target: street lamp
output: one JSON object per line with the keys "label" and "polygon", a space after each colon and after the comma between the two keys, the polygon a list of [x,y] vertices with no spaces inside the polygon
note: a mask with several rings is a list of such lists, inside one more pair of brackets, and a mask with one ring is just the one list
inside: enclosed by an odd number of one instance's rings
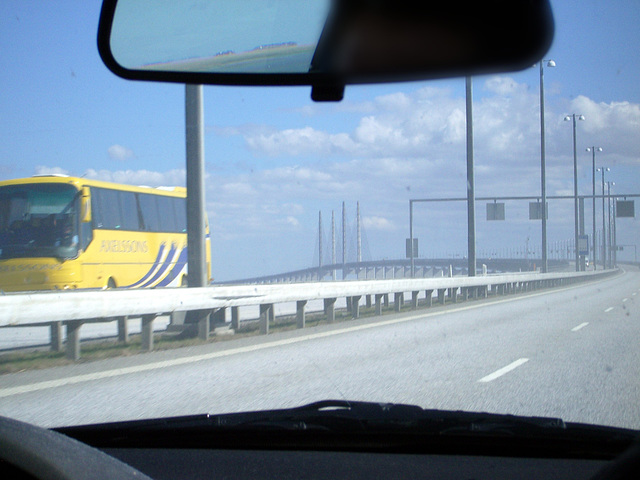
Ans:
{"label": "street lamp", "polygon": [[[547,221],[546,198],[546,166],[545,128],[544,105],[544,68],[545,60],[541,60],[539,64],[540,76],[540,120],[541,142],[541,189],[542,215],[542,259],[541,272],[546,273],[548,268],[547,255]],[[552,60],[546,60],[547,67],[555,67],[556,63]]]}
{"label": "street lamp", "polygon": [[594,266],[594,270],[597,269],[596,252],[596,230],[595,193],[595,174],[596,170],[595,163],[596,151],[602,152],[602,148],[593,146],[586,148],[586,151],[592,153],[592,244],[593,244],[592,248],[593,256],[592,261]]}
{"label": "street lamp", "polygon": [[580,271],[580,258],[578,244],[579,229],[578,222],[578,195],[577,172],[577,158],[576,135],[576,120],[584,121],[586,117],[573,113],[575,114],[565,116],[564,121],[573,121],[573,144],[574,166],[574,229],[575,253],[576,271]]}
{"label": "street lamp", "polygon": [[598,167],[597,171],[601,172],[602,180],[602,241],[603,245],[602,258],[603,269],[606,269],[607,263],[607,245],[605,223],[605,181],[604,177],[605,173],[610,171],[610,167]]}

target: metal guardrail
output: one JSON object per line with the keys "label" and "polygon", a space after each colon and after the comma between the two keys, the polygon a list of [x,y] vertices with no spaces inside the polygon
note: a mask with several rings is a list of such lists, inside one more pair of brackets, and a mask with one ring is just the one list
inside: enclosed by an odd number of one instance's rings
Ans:
{"label": "metal guardrail", "polygon": [[153,348],[153,321],[158,315],[191,312],[189,321],[197,325],[200,338],[209,337],[211,313],[231,307],[233,330],[239,327],[239,306],[260,306],[260,333],[267,334],[274,319],[274,304],[296,302],[297,327],[305,327],[305,308],[308,301],[323,300],[325,313],[329,322],[335,321],[335,303],[337,298],[346,298],[348,307],[354,318],[358,318],[360,299],[365,296],[371,305],[371,298],[375,297],[376,314],[382,314],[382,304],[388,305],[388,295],[393,294],[395,308],[398,312],[404,301],[404,293],[412,292],[412,308],[417,308],[419,292],[424,291],[427,307],[432,305],[434,291],[436,301],[443,304],[448,300],[454,302],[471,297],[497,295],[563,285],[613,274],[616,270],[590,272],[532,273],[515,273],[467,277],[442,277],[438,278],[323,282],[265,285],[243,285],[143,290],[74,291],[12,294],[0,297],[0,327],[33,326],[51,326],[51,346],[53,350],[62,350],[62,325],[67,329],[67,357],[73,359],[80,358],[79,330],[83,323],[118,321],[119,340],[127,341],[127,318],[142,318],[142,346],[146,351]]}

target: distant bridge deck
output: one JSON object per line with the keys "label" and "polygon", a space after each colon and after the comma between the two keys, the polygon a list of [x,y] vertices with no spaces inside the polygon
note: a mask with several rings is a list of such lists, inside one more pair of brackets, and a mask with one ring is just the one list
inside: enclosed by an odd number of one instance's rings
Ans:
{"label": "distant bridge deck", "polygon": [[[346,280],[354,279],[363,280],[403,278],[411,278],[411,259],[398,259],[396,260],[383,260],[345,263],[317,266],[283,273],[223,282],[219,282],[226,284],[252,284],[291,283],[317,281]],[[414,258],[415,278],[449,276],[449,269],[453,275],[468,275],[467,258],[445,259],[432,259]],[[541,265],[541,259],[499,259],[477,259],[477,273],[482,273],[482,266],[486,265],[488,273],[535,271]],[[568,268],[570,264],[567,260],[548,260],[549,271],[559,271]]]}

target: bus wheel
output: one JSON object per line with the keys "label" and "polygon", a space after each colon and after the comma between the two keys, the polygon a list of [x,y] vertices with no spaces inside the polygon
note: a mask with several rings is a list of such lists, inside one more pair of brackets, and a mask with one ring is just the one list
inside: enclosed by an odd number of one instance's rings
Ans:
{"label": "bus wheel", "polygon": [[109,278],[106,286],[105,289],[114,289],[116,288],[116,284],[113,278]]}
{"label": "bus wheel", "polygon": [[181,278],[180,288],[181,287],[188,287],[188,279],[186,275],[183,275]]}

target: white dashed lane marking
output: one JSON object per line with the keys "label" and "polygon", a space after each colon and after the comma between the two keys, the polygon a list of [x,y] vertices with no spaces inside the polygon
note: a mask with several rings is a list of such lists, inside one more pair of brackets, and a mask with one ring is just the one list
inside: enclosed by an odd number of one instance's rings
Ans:
{"label": "white dashed lane marking", "polygon": [[590,323],[588,322],[584,322],[571,329],[572,332],[575,332],[585,327]]}
{"label": "white dashed lane marking", "polygon": [[482,382],[484,383],[492,381],[502,376],[520,366],[527,362],[529,358],[521,358],[506,366],[478,380],[478,382]]}

